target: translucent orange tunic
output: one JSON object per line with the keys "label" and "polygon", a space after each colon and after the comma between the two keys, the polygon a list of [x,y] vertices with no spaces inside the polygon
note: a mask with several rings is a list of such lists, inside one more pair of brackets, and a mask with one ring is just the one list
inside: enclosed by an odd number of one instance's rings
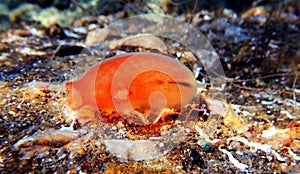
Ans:
{"label": "translucent orange tunic", "polygon": [[196,82],[192,74],[187,67],[178,61],[164,55],[153,53],[128,53],[107,59],[89,69],[79,80],[66,83],[67,93],[67,98],[70,108],[77,111],[83,109],[94,112],[98,110],[111,111],[116,111],[120,114],[125,114],[134,110],[142,113],[149,112],[158,112],[165,108],[170,108],[179,109],[192,100],[196,93]]}

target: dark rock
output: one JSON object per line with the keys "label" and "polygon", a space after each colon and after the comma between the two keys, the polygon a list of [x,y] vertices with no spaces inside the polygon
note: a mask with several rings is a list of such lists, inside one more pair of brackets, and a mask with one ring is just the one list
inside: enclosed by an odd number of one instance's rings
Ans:
{"label": "dark rock", "polygon": [[54,5],[57,9],[61,10],[68,9],[69,8],[71,4],[71,0],[56,0],[54,1]]}
{"label": "dark rock", "polygon": [[48,28],[47,33],[50,37],[55,38],[63,39],[68,37],[67,36],[64,31],[62,27],[61,27],[57,24],[55,24]]}
{"label": "dark rock", "polygon": [[84,48],[85,47],[74,45],[61,45],[57,50],[55,53],[55,56],[62,57],[67,56],[80,54]]}
{"label": "dark rock", "polygon": [[8,15],[4,14],[0,14],[0,31],[3,30],[3,31],[7,29],[8,28],[9,28],[10,23],[10,19]]}
{"label": "dark rock", "polygon": [[29,4],[30,3],[36,4],[43,8],[49,7],[53,4],[53,0],[28,0]]}
{"label": "dark rock", "polygon": [[197,165],[197,166],[201,168],[205,168],[205,163],[201,156],[198,152],[197,150],[193,149],[191,149],[190,158],[191,156],[192,163]]}
{"label": "dark rock", "polygon": [[[2,3],[7,6],[8,9],[14,9],[22,5],[24,4],[22,3],[28,3],[35,4],[43,8],[52,7],[50,6],[55,6],[57,9],[62,10],[67,9],[69,8],[71,4],[71,0],[4,0]],[[77,1],[80,2],[80,1],[81,0]]]}
{"label": "dark rock", "polygon": [[96,8],[98,11],[98,13],[104,15],[113,14],[124,9],[124,5],[125,5],[122,1],[118,1],[117,0],[113,1],[98,1],[97,5],[96,3]]}
{"label": "dark rock", "polygon": [[22,4],[26,2],[26,0],[25,1],[19,0],[3,0],[2,3],[4,5],[6,5],[8,9],[14,9],[18,7]]}
{"label": "dark rock", "polygon": [[199,168],[203,169],[207,168],[205,162],[200,154],[195,148],[189,147],[188,148],[188,149],[182,151],[185,157],[182,162],[184,169],[187,173],[188,173],[194,170],[199,170]]}
{"label": "dark rock", "polygon": [[241,1],[231,0],[225,0],[226,5],[226,9],[227,8],[231,9],[236,12],[241,12],[251,7],[251,6],[253,2],[253,0],[245,0]]}
{"label": "dark rock", "polygon": [[195,12],[203,10],[201,9],[210,10],[215,10],[219,8],[224,6],[224,0],[212,0],[208,1],[200,0],[194,1],[196,0],[179,0],[178,3],[179,4],[181,4],[178,7],[178,13],[180,14],[190,12]]}

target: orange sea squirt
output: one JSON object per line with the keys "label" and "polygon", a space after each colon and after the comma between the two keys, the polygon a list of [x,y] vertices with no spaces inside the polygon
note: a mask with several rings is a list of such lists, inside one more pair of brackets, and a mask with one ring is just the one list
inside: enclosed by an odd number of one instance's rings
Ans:
{"label": "orange sea squirt", "polygon": [[66,83],[68,104],[72,110],[84,112],[80,114],[88,118],[88,114],[87,110],[95,113],[98,110],[111,112],[115,111],[121,115],[129,113],[133,111],[137,111],[141,113],[148,113],[146,112],[159,113],[163,108],[180,109],[190,102],[196,93],[196,82],[192,73],[189,69],[180,62],[170,57],[155,53],[127,53],[107,59],[90,68],[78,81],[71,81]]}

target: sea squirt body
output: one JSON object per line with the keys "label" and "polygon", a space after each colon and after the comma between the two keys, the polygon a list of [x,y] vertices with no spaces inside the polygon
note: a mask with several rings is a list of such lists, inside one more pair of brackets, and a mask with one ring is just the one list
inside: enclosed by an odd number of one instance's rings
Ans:
{"label": "sea squirt body", "polygon": [[67,98],[70,108],[76,111],[87,110],[94,112],[99,110],[106,111],[115,111],[122,115],[130,112],[134,110],[141,113],[152,112],[159,113],[160,110],[167,108],[181,109],[185,104],[189,103],[196,93],[196,82],[190,70],[178,61],[167,56],[155,53],[128,53],[106,59],[89,69],[79,80],[66,83],[67,93]]}

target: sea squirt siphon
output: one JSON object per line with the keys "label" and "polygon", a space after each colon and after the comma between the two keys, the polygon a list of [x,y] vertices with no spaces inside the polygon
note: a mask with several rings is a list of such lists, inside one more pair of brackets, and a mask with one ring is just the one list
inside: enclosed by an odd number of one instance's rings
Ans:
{"label": "sea squirt siphon", "polygon": [[[184,65],[177,60],[167,56],[155,53],[146,53],[129,53],[116,56],[105,60],[90,68],[79,80],[67,82],[66,84],[68,105],[73,110],[79,112],[79,119],[94,119],[94,113],[98,111],[115,112],[122,116],[137,110],[140,114],[151,113],[160,113],[163,109],[167,108],[180,110],[185,105],[189,103],[196,94],[196,81],[191,71]],[[148,120],[146,121],[149,125],[152,122]]]}

